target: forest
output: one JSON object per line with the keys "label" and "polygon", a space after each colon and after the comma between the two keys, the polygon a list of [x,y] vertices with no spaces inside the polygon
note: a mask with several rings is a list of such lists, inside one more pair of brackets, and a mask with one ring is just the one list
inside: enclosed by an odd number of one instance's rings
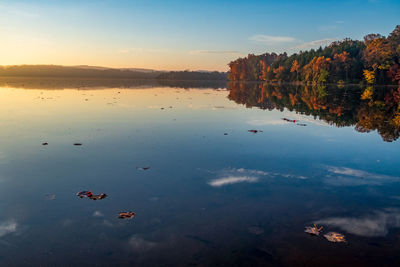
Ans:
{"label": "forest", "polygon": [[400,25],[397,25],[393,31],[386,37],[379,34],[369,34],[365,36],[363,41],[354,40],[347,38],[341,41],[332,42],[329,46],[317,49],[312,49],[308,51],[301,51],[290,56],[286,53],[279,54],[273,53],[267,53],[260,55],[249,54],[246,58],[239,58],[229,63],[230,70],[228,74],[228,79],[232,81],[254,81],[308,83],[314,84],[333,83],[392,84],[400,84]]}

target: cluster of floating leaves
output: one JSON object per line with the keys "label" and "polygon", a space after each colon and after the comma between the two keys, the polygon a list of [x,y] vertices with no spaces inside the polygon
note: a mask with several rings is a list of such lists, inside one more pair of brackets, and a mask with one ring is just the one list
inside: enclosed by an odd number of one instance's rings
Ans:
{"label": "cluster of floating leaves", "polygon": [[[82,146],[82,143],[76,143],[72,144],[75,146]],[[42,145],[45,146],[49,145],[49,143],[47,142],[43,142]]]}
{"label": "cluster of floating leaves", "polygon": [[81,198],[88,197],[90,199],[95,200],[99,200],[103,199],[107,197],[107,194],[103,193],[101,194],[95,195],[90,191],[82,191],[77,193],[77,196]]}
{"label": "cluster of floating leaves", "polygon": [[[282,118],[282,120],[293,123],[296,123],[296,121],[297,121],[299,120],[294,120],[286,118]],[[302,123],[297,123],[298,127],[299,126],[308,126],[306,124]]]}
{"label": "cluster of floating leaves", "polygon": [[[90,191],[81,191],[76,194],[79,198],[83,198],[86,197],[93,200],[99,200],[103,199],[107,197],[107,194],[103,193],[101,194],[95,195]],[[124,219],[130,219],[134,217],[134,212],[129,211],[127,212],[120,212],[119,214],[119,218]]]}
{"label": "cluster of floating leaves", "polygon": [[[345,236],[339,233],[335,232],[329,232],[323,236],[328,240],[328,241],[336,243],[345,243],[346,241]],[[319,236],[323,229],[323,227],[318,227],[315,223],[314,225],[310,227],[310,226],[305,227],[305,232],[311,235],[315,236]]]}

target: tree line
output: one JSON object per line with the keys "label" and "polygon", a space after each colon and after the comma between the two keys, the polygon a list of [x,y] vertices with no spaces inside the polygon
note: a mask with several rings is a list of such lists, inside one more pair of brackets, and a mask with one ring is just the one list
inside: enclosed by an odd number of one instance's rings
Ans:
{"label": "tree line", "polygon": [[347,38],[341,41],[332,42],[329,46],[322,48],[299,52],[289,56],[286,52],[281,54],[271,53],[267,53],[260,55],[249,54],[247,57],[237,59],[229,63],[230,70],[228,74],[228,79],[232,81],[258,81],[281,82],[299,82],[319,84],[326,83],[353,83],[382,84],[400,84],[400,25],[397,25],[393,31],[388,37],[383,36],[379,34],[370,34],[365,36],[363,41],[354,40]]}

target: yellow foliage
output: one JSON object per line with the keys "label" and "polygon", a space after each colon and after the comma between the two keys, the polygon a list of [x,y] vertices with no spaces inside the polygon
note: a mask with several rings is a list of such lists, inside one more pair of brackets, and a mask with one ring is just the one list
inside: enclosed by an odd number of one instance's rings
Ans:
{"label": "yellow foliage", "polygon": [[397,113],[392,120],[393,124],[397,127],[400,127],[400,113]]}
{"label": "yellow foliage", "polygon": [[372,84],[376,83],[375,82],[375,72],[373,71],[368,70],[364,70],[363,73],[365,78],[367,82],[367,83]]}
{"label": "yellow foliage", "polygon": [[366,88],[362,94],[361,97],[362,100],[372,99],[373,93],[373,88],[370,86]]}

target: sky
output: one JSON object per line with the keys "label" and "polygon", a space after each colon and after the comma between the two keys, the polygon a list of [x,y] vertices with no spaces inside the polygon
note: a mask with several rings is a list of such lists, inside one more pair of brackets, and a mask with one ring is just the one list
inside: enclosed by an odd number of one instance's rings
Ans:
{"label": "sky", "polygon": [[230,0],[188,0],[184,1],[172,0],[109,0],[105,1],[83,0],[0,0],[0,65],[39,64],[74,65],[87,65],[124,68],[142,68],[162,70],[211,70],[226,71],[228,62],[251,53],[260,54],[267,52],[287,52],[291,54],[299,51],[326,45],[335,40],[340,40],[347,37],[361,40],[367,33],[378,33],[388,35],[400,21],[400,1],[380,0],[292,1],[286,0],[274,1],[248,0],[244,1]]}

